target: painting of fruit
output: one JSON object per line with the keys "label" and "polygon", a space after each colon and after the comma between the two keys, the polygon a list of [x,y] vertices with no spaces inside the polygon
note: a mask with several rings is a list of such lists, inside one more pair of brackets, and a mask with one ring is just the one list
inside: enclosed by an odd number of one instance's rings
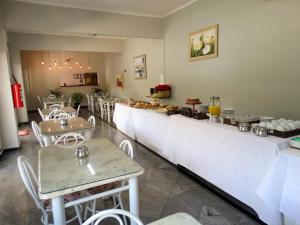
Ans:
{"label": "painting of fruit", "polygon": [[216,57],[218,56],[218,25],[214,25],[192,33],[190,33],[189,38],[189,59],[193,61],[194,60],[198,60]]}

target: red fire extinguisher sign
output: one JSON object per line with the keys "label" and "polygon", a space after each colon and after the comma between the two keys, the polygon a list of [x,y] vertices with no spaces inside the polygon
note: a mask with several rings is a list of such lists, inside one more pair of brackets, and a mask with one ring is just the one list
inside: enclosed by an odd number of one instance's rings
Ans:
{"label": "red fire extinguisher sign", "polygon": [[13,98],[14,107],[17,108],[22,108],[24,106],[22,98],[22,89],[20,84],[19,83],[15,83],[11,85],[12,90]]}

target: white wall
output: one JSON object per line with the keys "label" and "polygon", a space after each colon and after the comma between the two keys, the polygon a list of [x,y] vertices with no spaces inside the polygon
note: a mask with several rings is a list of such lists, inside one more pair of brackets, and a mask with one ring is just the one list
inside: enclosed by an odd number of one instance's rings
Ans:
{"label": "white wall", "polygon": [[160,38],[163,36],[161,23],[161,19],[146,17],[125,15],[86,10],[76,9],[61,7],[55,7],[24,3],[7,0],[2,0],[0,4],[2,3],[5,27],[10,31],[21,31],[43,33],[81,34],[96,33],[101,35],[133,37]]}
{"label": "white wall", "polygon": [[[8,33],[9,37],[10,46],[13,69],[13,72],[16,78],[21,84],[26,91],[24,92],[25,106],[23,109],[17,111],[18,113],[18,122],[28,122],[27,106],[26,101],[28,98],[25,93],[29,93],[27,81],[24,86],[23,78],[28,73],[24,70],[22,75],[20,52],[22,50],[34,50],[41,51],[39,50],[49,51],[78,51],[101,52],[122,52],[122,40],[95,38],[69,37],[57,35],[26,34],[10,32]],[[88,92],[89,89],[85,88],[81,91]],[[70,89],[66,90],[66,92],[70,93]],[[33,104],[36,106],[36,103]]]}
{"label": "white wall", "polygon": [[5,30],[2,22],[1,11],[0,12],[0,134],[2,142],[4,149],[15,148],[20,146],[18,135],[17,123],[15,111],[13,105],[12,95],[11,88],[10,71],[8,50],[7,43],[6,31]]}
{"label": "white wall", "polygon": [[[180,104],[184,104],[185,98],[191,96],[196,96],[206,102],[211,94],[220,95],[224,106],[232,106],[245,112],[251,112],[278,117],[300,119],[300,107],[299,102],[300,66],[299,62],[300,54],[300,27],[297,21],[299,21],[300,1],[296,0],[274,0],[270,1],[252,0],[229,0],[223,1],[212,0],[208,1],[200,1],[165,19],[165,68],[167,81],[172,85],[174,100]],[[192,62],[188,62],[188,34],[214,24],[219,24],[219,58]]]}
{"label": "white wall", "polygon": [[[28,110],[35,110],[40,107],[37,96],[43,97],[49,95],[49,89],[54,89],[61,86],[61,76],[72,76],[75,74],[89,72],[97,72],[98,76],[99,87],[104,90],[106,90],[105,65],[105,58],[104,53],[89,53],[91,70],[87,70],[88,64],[88,53],[84,52],[80,53],[81,57],[82,69],[72,61],[72,69],[69,69],[69,65],[65,65],[63,62],[65,58],[65,52],[53,51],[49,52],[52,69],[50,71],[48,68],[49,63],[48,58],[48,52],[34,51],[22,51],[21,53],[23,74],[25,81],[26,93],[28,105],[27,104]],[[85,87],[61,87],[60,89],[64,92],[65,96],[70,96],[74,92],[81,92],[85,94],[91,92],[91,86],[87,86]],[[62,69],[54,66],[54,60],[56,59],[58,64],[62,62]],[[68,52],[67,57],[75,58],[76,52]],[[45,62],[44,66],[41,64],[41,60],[42,54]]]}
{"label": "white wall", "polygon": [[[160,39],[149,39],[133,38],[129,38],[123,42],[123,47],[121,55],[112,55],[111,58],[112,62],[111,63],[112,69],[111,73],[110,86],[110,91],[112,95],[122,97],[130,97],[143,100],[146,96],[150,94],[150,88],[156,86],[160,81],[160,75],[164,73],[164,40]],[[146,53],[146,59],[147,79],[135,79],[134,77],[133,58],[136,56],[142,55]],[[125,88],[123,89],[116,87],[116,81],[115,76],[119,73],[126,71],[123,76],[124,80],[124,84]]]}
{"label": "white wall", "polygon": [[8,33],[10,44],[21,50],[44,50],[49,51],[47,50],[58,51],[78,51],[101,52],[120,52],[122,49],[122,40],[114,39],[97,38],[81,37],[76,37],[56,35],[31,34],[30,34],[10,32]]}

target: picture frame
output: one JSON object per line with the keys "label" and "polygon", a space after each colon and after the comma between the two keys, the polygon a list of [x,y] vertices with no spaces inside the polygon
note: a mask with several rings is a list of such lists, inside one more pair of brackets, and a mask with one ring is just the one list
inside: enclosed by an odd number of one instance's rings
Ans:
{"label": "picture frame", "polygon": [[217,23],[216,25],[210,26],[200,30],[193,32],[189,34],[189,48],[188,52],[190,61],[201,60],[205,59],[214,58],[218,56],[218,33],[219,27]]}
{"label": "picture frame", "polygon": [[146,54],[142,54],[144,55],[137,56],[133,58],[134,66],[134,78],[137,79],[146,79],[147,77],[146,60]]}
{"label": "picture frame", "polygon": [[116,87],[124,89],[122,88],[124,88],[124,84],[123,75],[122,73],[118,74],[116,76]]}

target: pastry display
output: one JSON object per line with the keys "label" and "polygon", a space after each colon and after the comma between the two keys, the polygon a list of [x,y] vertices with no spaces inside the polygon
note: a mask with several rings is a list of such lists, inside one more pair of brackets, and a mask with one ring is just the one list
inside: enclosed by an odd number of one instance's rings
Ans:
{"label": "pastry display", "polygon": [[269,129],[269,133],[275,136],[281,137],[284,138],[295,136],[300,134],[300,121],[288,120],[283,118],[278,120],[273,120],[270,122],[260,122],[259,126],[261,127],[265,127]]}

